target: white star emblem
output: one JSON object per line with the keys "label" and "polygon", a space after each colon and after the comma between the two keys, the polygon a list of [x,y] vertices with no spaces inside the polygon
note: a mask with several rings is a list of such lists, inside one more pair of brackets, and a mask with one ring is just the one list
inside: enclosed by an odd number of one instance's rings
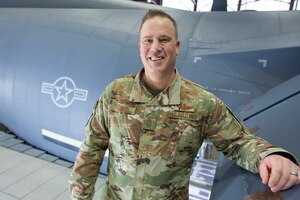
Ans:
{"label": "white star emblem", "polygon": [[85,101],[87,100],[88,90],[81,89],[77,88],[75,83],[71,78],[67,77],[60,77],[53,83],[49,83],[43,82],[42,84],[42,88],[41,92],[45,94],[50,94],[53,102],[55,105],[61,108],[65,108],[69,106],[73,103],[74,100]]}
{"label": "white star emblem", "polygon": [[56,99],[56,101],[60,101],[58,100],[63,99],[65,102],[66,103],[70,102],[68,100],[68,93],[69,95],[72,91],[73,93],[73,89],[68,88],[67,85],[66,81],[65,79],[62,85],[63,86],[58,87],[60,86],[55,86],[55,88],[58,93]]}

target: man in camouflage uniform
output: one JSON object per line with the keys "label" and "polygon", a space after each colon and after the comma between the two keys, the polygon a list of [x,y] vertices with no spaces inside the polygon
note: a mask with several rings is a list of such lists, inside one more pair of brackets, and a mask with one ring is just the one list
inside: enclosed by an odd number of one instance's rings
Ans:
{"label": "man in camouflage uniform", "polygon": [[175,67],[175,62],[180,46],[178,39],[177,26],[173,18],[161,11],[151,10],[144,17],[141,25],[139,46],[141,58],[144,66],[137,74],[129,75],[115,80],[107,87],[95,105],[93,114],[90,118],[86,127],[86,136],[76,160],[70,181],[71,194],[73,199],[92,199],[99,168],[102,162],[106,149],[109,148],[109,162],[107,182],[102,189],[101,200],[155,200],[160,199],[173,200],[188,199],[189,176],[193,161],[202,143],[205,138],[211,140],[218,150],[223,152],[228,158],[236,161],[238,165],[252,172],[260,172],[263,182],[269,185],[274,192],[288,188],[300,182],[297,174],[300,170],[298,166],[289,160],[296,162],[295,158],[286,151],[252,135],[236,118],[233,114],[217,97],[206,91],[200,86],[182,77]]}

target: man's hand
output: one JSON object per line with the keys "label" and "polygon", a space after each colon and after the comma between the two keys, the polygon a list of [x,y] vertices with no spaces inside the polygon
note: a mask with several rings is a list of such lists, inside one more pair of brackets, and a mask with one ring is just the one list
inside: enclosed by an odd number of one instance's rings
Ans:
{"label": "man's hand", "polygon": [[276,192],[290,188],[292,186],[300,183],[300,168],[294,163],[288,159],[282,156],[278,155],[270,155],[263,159],[259,167],[259,172],[262,179],[262,183],[267,184],[273,192]]}

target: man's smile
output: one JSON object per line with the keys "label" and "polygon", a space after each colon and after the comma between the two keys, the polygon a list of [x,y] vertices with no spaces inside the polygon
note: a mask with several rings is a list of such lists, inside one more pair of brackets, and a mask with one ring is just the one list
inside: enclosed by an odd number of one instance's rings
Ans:
{"label": "man's smile", "polygon": [[159,57],[155,56],[149,56],[148,58],[153,61],[157,61],[162,60],[166,57],[163,56]]}

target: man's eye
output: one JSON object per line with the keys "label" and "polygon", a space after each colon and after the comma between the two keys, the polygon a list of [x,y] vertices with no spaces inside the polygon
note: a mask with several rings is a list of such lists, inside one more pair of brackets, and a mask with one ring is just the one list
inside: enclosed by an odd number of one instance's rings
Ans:
{"label": "man's eye", "polygon": [[148,44],[152,43],[152,40],[150,39],[145,39],[144,38],[143,43]]}
{"label": "man's eye", "polygon": [[170,39],[168,38],[164,38],[160,39],[161,44],[162,43],[166,43],[170,41]]}

